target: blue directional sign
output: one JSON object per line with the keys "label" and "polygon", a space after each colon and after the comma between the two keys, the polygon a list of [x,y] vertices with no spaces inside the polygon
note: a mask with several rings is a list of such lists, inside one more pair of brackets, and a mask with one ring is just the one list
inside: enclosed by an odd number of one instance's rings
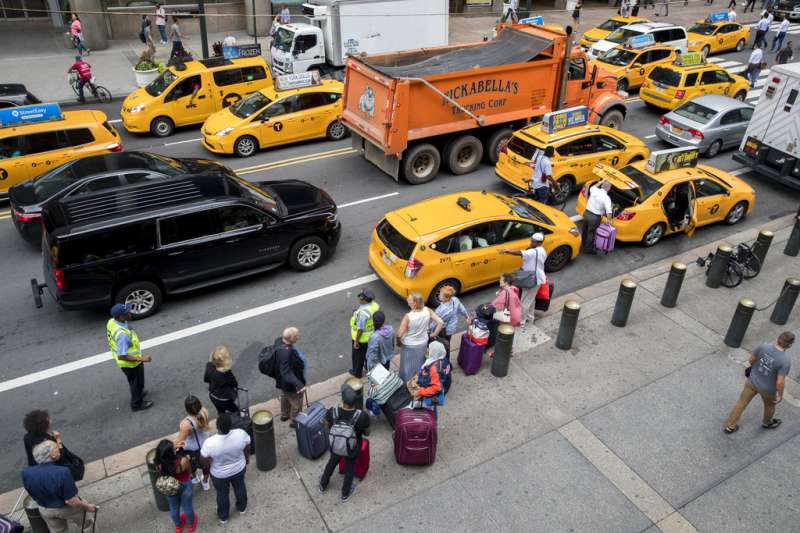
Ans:
{"label": "blue directional sign", "polygon": [[718,12],[712,13],[706,17],[706,21],[710,23],[728,21],[728,13],[724,11]]}
{"label": "blue directional sign", "polygon": [[546,133],[553,134],[560,130],[573,127],[586,125],[588,122],[588,108],[584,105],[552,112],[545,114],[542,119],[542,127]]}
{"label": "blue directional sign", "polygon": [[526,18],[519,20],[520,25],[521,24],[538,25],[543,25],[544,21],[542,16],[535,16],[537,17],[532,17]]}
{"label": "blue directional sign", "polygon": [[45,122],[55,120],[59,120],[63,118],[60,107],[57,103],[50,103],[46,104],[39,104],[2,109],[0,109],[0,127],[6,127],[26,123],[32,123]]}

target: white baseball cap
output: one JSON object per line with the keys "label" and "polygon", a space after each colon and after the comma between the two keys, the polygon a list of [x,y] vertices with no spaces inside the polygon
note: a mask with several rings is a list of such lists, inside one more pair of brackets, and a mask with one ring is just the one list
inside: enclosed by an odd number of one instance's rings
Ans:
{"label": "white baseball cap", "polygon": [[531,237],[531,238],[533,241],[542,242],[544,241],[544,237],[543,233],[539,232],[535,232]]}

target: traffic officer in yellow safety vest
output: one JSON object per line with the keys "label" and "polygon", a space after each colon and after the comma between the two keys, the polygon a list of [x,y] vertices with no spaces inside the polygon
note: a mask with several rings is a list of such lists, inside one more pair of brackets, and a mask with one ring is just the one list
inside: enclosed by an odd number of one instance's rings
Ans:
{"label": "traffic officer in yellow safety vest", "polygon": [[115,304],[111,309],[111,317],[107,323],[107,338],[110,351],[118,366],[126,376],[130,388],[131,400],[131,410],[138,411],[147,409],[154,405],[152,401],[144,400],[144,396],[148,393],[144,392],[145,377],[143,363],[151,363],[151,356],[142,355],[137,334],[129,327],[128,323],[131,319],[131,313],[132,306],[128,304]]}
{"label": "traffic officer in yellow safety vest", "polygon": [[378,303],[374,301],[374,294],[371,290],[364,288],[358,294],[359,306],[354,311],[350,320],[350,325],[352,345],[352,367],[349,371],[350,375],[361,378],[366,361],[366,354],[368,342],[370,337],[374,331],[373,314],[380,309]]}

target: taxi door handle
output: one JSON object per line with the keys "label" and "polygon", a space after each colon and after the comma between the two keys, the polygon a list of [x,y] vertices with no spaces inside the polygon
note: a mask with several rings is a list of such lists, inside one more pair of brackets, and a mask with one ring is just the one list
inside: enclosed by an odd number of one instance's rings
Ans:
{"label": "taxi door handle", "polygon": [[455,261],[454,264],[458,265],[462,265],[466,263],[466,261],[462,260],[458,261]]}
{"label": "taxi door handle", "polygon": [[206,97],[206,95],[198,95],[197,98],[199,100],[205,99]]}

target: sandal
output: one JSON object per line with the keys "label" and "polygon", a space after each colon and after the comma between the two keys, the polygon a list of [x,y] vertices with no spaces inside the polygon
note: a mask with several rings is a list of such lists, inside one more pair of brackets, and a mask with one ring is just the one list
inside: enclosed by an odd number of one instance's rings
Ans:
{"label": "sandal", "polygon": [[762,428],[768,429],[772,429],[776,428],[781,425],[782,421],[783,420],[779,419],[773,418],[771,422],[768,424],[762,424]]}
{"label": "sandal", "polygon": [[740,429],[740,426],[737,424],[734,428],[726,427],[725,426],[724,431],[726,434],[730,434],[734,433]]}

